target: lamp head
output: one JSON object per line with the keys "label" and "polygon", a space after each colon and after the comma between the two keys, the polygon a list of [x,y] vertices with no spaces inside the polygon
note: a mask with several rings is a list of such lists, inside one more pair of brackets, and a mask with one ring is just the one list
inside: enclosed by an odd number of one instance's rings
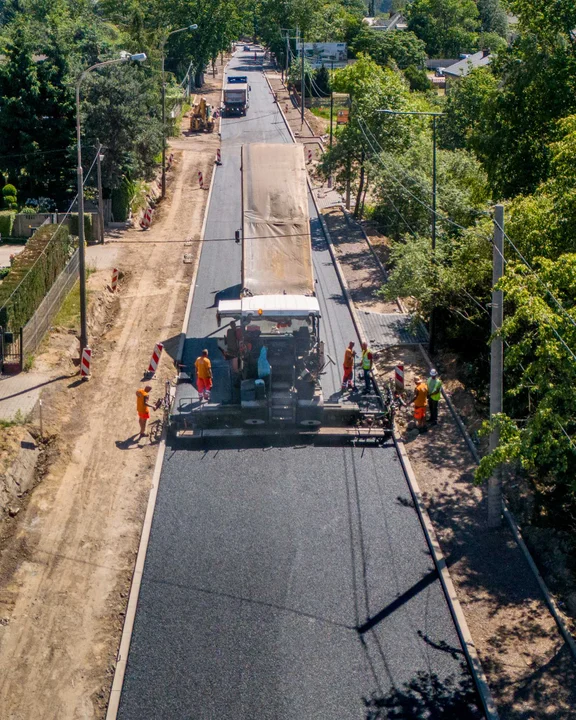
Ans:
{"label": "lamp head", "polygon": [[198,29],[198,25],[197,24],[193,24],[188,27],[188,30],[190,30],[190,31]]}
{"label": "lamp head", "polygon": [[147,57],[146,53],[136,53],[138,54],[133,54],[129,56],[129,60],[136,62],[144,62],[147,58]]}

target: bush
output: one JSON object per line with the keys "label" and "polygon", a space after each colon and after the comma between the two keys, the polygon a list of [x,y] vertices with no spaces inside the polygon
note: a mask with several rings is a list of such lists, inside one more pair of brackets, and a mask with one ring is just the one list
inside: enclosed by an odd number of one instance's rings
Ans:
{"label": "bush", "polygon": [[136,193],[136,184],[127,178],[124,178],[120,187],[114,189],[111,196],[112,204],[112,214],[115,222],[125,222],[128,218],[131,203],[132,199]]}
{"label": "bush", "polygon": [[0,235],[3,237],[10,237],[13,231],[14,221],[16,213],[12,211],[2,211],[0,214]]}
{"label": "bush", "polygon": [[4,207],[11,209],[17,209],[17,192],[16,187],[10,184],[6,184],[2,189],[3,203]]}
{"label": "bush", "polygon": [[[85,242],[91,242],[94,240],[93,235],[94,230],[92,220],[92,215],[88,213],[84,213],[84,228]],[[75,236],[79,236],[79,226],[77,213],[75,213],[70,215],[70,223],[69,227],[71,235]]]}
{"label": "bush", "polygon": [[0,326],[7,327],[15,331],[24,326],[31,318],[43,299],[58,277],[68,261],[73,250],[72,239],[68,228],[63,226],[58,229],[53,225],[48,225],[39,229],[28,242],[25,249],[15,257],[10,271],[0,287]]}
{"label": "bush", "polygon": [[17,192],[16,187],[10,184],[6,184],[2,189],[2,193],[3,197],[9,196],[13,196],[15,197],[17,196]]}

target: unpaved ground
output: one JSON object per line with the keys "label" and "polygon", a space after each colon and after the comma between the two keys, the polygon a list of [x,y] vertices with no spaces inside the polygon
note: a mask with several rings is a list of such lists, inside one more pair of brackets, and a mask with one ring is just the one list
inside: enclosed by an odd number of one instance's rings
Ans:
{"label": "unpaved ground", "polygon": [[[183,263],[183,252],[197,254],[198,243],[184,247],[185,238],[199,239],[208,192],[198,188],[197,173],[201,169],[208,189],[218,138],[217,134],[187,136],[173,142],[175,167],[170,174],[169,197],[157,212],[150,231],[130,230],[109,239],[111,263],[126,273],[117,298],[105,290],[111,274],[100,256],[97,271],[90,277],[93,374],[90,382],[78,382],[72,360],[78,342],[67,333],[57,333],[37,365],[68,377],[52,384],[43,397],[46,434],[52,436],[44,459],[49,469],[42,483],[34,490],[16,521],[3,531],[0,570],[0,717],[13,720],[51,720],[100,718],[104,716],[157,448],[155,444],[136,444],[135,393],[156,341],[164,341],[165,348],[158,380],[154,381],[153,399],[163,392],[163,378],[173,376],[172,359],[177,349],[193,265]],[[209,102],[219,103],[219,92],[214,85]]]}
{"label": "unpaved ground", "polygon": [[[412,428],[410,409],[400,412],[398,425],[446,558],[474,641],[503,720],[566,720],[576,717],[576,666],[561,638],[542,598],[538,587],[507,527],[503,525],[499,531],[489,531],[485,524],[486,510],[482,490],[473,484],[474,461],[445,403],[440,403],[440,425],[421,435]],[[341,265],[352,295],[357,294],[356,302],[371,304],[383,279],[358,228],[347,226],[341,210],[335,209],[323,213],[334,239]],[[428,368],[418,348],[403,347],[379,353],[376,370],[383,380],[391,379],[395,364],[404,363],[406,387],[410,398],[416,373],[427,375]],[[480,423],[472,399],[454,376],[447,374],[442,376],[446,386],[458,401],[458,410],[463,410],[469,429],[477,429]],[[458,371],[453,362],[440,369],[446,373]]]}

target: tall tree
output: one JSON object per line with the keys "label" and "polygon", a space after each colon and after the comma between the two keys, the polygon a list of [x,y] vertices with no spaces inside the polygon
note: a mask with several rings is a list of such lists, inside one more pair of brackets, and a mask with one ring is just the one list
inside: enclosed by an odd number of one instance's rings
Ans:
{"label": "tall tree", "polygon": [[426,52],[433,57],[455,58],[460,53],[475,50],[477,42],[477,34],[480,27],[478,8],[473,0],[414,0],[408,8],[408,28],[426,43]]}

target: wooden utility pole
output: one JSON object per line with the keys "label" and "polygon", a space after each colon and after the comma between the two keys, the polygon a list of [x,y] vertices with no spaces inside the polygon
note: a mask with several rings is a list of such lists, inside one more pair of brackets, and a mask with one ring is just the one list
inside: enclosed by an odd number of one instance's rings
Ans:
{"label": "wooden utility pole", "polygon": [[[503,294],[501,290],[497,290],[496,286],[502,277],[504,266],[504,207],[496,204],[494,222],[492,297],[491,309],[493,338],[491,344],[490,395],[490,419],[502,412],[503,406],[503,339],[497,335],[503,325]],[[488,524],[492,529],[497,527],[501,524],[502,508],[502,482],[501,471],[498,467],[488,482]],[[493,429],[490,435],[489,450],[493,451],[498,445],[499,439],[499,430]]]}
{"label": "wooden utility pole", "polygon": [[304,35],[302,32],[301,41],[301,125],[305,124],[304,123],[304,116],[305,94],[305,70],[304,47]]}

